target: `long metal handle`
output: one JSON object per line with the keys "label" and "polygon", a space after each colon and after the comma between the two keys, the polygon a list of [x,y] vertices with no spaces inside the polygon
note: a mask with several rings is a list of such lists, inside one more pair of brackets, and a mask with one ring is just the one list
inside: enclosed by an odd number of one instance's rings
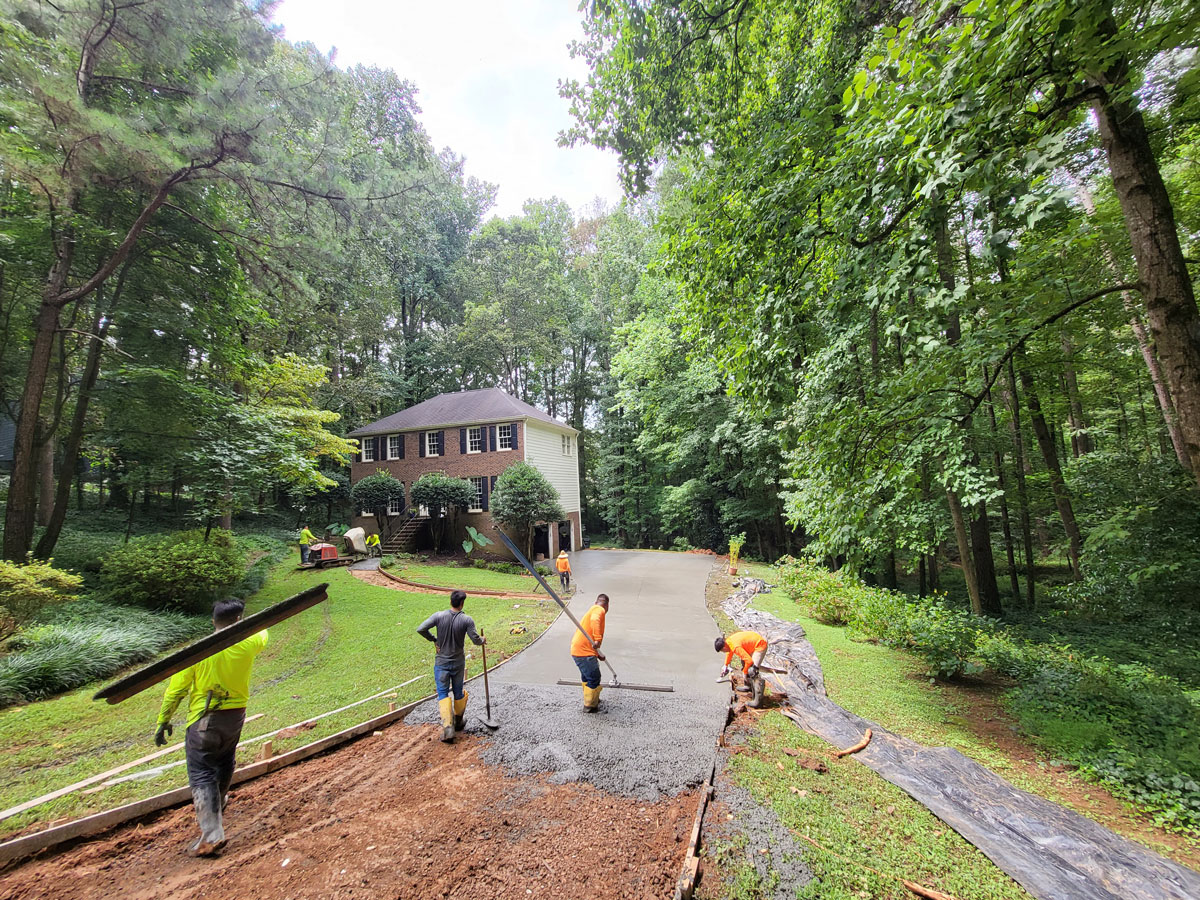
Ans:
{"label": "long metal handle", "polygon": [[[536,569],[502,530],[496,529],[503,542],[514,555],[519,562],[530,572],[569,618],[595,651],[600,654],[599,648],[575,616],[541,576]],[[620,683],[617,674],[606,658],[603,662],[612,674],[612,684]]]}
{"label": "long metal handle", "polygon": [[485,702],[487,717],[490,723],[491,718],[490,707],[490,689],[488,679],[486,659],[486,637],[481,627],[479,632],[480,637],[484,639],[484,643],[481,647],[483,667],[483,674],[485,686]]}

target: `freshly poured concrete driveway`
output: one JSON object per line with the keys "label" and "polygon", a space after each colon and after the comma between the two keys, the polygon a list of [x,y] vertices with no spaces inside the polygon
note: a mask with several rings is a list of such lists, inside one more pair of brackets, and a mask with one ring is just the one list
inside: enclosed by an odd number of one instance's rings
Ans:
{"label": "freshly poured concrete driveway", "polygon": [[[712,648],[718,630],[705,606],[705,583],[714,563],[713,557],[680,553],[586,550],[570,554],[576,592],[568,607],[580,619],[601,592],[610,596],[603,650],[621,682],[673,685],[678,690],[713,698],[728,698],[728,685],[715,683],[723,660]],[[528,684],[553,684],[560,679],[578,681],[579,673],[568,652],[575,626],[565,614],[533,645],[496,672],[495,680]],[[608,668],[601,664],[603,684],[612,678]],[[604,699],[612,702],[617,691],[605,690]],[[557,575],[550,584],[558,590]]]}

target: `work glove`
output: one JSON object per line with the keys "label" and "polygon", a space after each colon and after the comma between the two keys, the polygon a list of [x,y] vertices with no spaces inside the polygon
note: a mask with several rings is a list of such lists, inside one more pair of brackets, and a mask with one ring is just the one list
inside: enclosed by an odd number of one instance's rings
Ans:
{"label": "work glove", "polygon": [[720,673],[722,677],[729,675],[730,671],[730,667],[727,665],[722,668]]}
{"label": "work glove", "polygon": [[166,745],[168,739],[173,733],[173,728],[172,723],[169,722],[159,725],[155,733],[154,738],[155,745],[160,747]]}
{"label": "work glove", "polygon": [[758,667],[752,664],[747,668],[745,673],[747,677],[752,679],[757,677],[759,672]]}

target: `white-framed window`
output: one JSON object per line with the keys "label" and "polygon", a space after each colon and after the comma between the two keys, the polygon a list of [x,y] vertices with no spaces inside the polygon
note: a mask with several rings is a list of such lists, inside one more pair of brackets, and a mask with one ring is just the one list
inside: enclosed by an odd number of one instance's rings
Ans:
{"label": "white-framed window", "polygon": [[428,518],[430,515],[428,507],[424,505],[420,505],[418,508],[418,516],[424,518]]}
{"label": "white-framed window", "polygon": [[399,516],[403,514],[404,510],[404,500],[400,497],[393,497],[389,500],[388,507],[388,516]]}
{"label": "white-framed window", "polygon": [[483,505],[484,477],[472,477],[470,480],[475,490],[475,495],[467,512],[482,512]]}
{"label": "white-framed window", "polygon": [[484,450],[484,430],[483,426],[474,426],[467,429],[467,451],[469,454],[480,453]]}
{"label": "white-framed window", "polygon": [[432,431],[425,433],[426,447],[426,457],[435,457],[439,456],[438,447],[438,432]]}
{"label": "white-framed window", "polygon": [[375,439],[374,436],[360,439],[362,462],[374,462]]}
{"label": "white-framed window", "polygon": [[369,509],[364,509],[359,513],[363,517],[374,517],[374,512]]}
{"label": "white-framed window", "polygon": [[560,435],[560,442],[562,456],[567,454],[567,435]]}
{"label": "white-framed window", "polygon": [[404,435],[399,434],[388,435],[388,459],[393,460],[400,459],[403,439]]}
{"label": "white-framed window", "polygon": [[567,435],[561,435],[562,449],[562,454],[566,456],[572,455],[573,449],[573,440],[571,436]]}
{"label": "white-framed window", "polygon": [[508,450],[512,450],[513,444],[513,425],[509,424],[503,424],[498,426],[497,432],[498,440],[498,449],[502,451]]}

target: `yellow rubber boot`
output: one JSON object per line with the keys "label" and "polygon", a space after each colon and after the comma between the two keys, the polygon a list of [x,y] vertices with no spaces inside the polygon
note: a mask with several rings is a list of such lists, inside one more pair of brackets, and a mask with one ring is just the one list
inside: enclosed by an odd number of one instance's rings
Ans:
{"label": "yellow rubber boot", "polygon": [[454,722],[454,729],[461,732],[465,726],[465,711],[468,701],[469,695],[465,690],[462,698],[454,700],[453,704]]}
{"label": "yellow rubber boot", "polygon": [[583,689],[584,695],[584,711],[593,713],[597,711],[599,702],[600,688],[590,688],[585,685]]}
{"label": "yellow rubber boot", "polygon": [[441,721],[443,728],[442,741],[447,742],[452,742],[455,734],[454,724],[453,707],[454,702],[452,698],[448,697],[438,701],[439,710]]}

